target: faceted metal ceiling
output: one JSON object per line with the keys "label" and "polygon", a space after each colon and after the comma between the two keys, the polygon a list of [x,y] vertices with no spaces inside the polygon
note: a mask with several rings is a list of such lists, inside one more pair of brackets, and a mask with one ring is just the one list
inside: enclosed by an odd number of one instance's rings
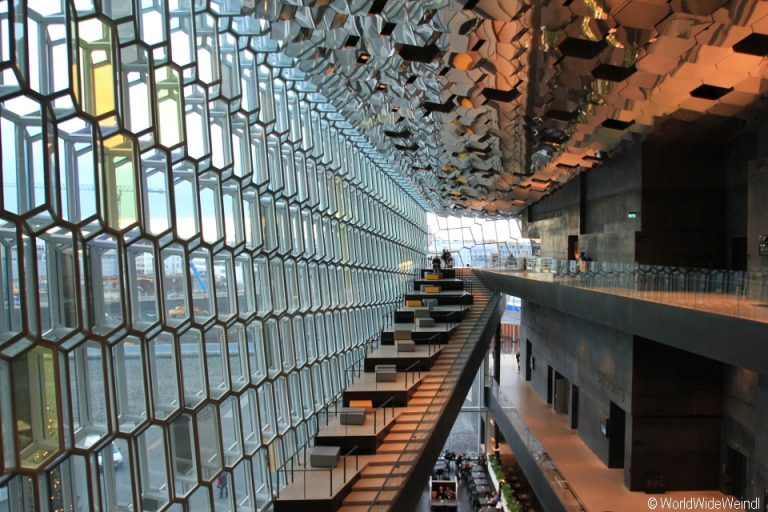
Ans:
{"label": "faceted metal ceiling", "polygon": [[651,132],[663,123],[667,129],[678,121],[704,132],[744,122],[764,106],[768,74],[768,2],[759,0],[557,0],[528,4],[518,0],[245,0],[242,13],[255,17],[286,58],[292,58],[353,125],[362,130],[404,175],[408,176],[438,213],[514,214],[611,153]]}

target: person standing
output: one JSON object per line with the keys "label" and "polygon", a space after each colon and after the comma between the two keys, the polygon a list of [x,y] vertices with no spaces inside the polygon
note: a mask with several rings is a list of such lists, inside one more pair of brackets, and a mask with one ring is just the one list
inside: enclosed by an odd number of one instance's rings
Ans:
{"label": "person standing", "polygon": [[453,266],[453,259],[451,253],[447,250],[449,249],[444,249],[441,257],[447,269],[448,268],[452,268]]}
{"label": "person standing", "polygon": [[438,274],[441,268],[441,262],[442,264],[440,257],[436,256],[435,257],[432,261],[433,272]]}
{"label": "person standing", "polygon": [[226,473],[222,473],[219,477],[217,484],[219,489],[219,499],[222,499],[228,497],[228,481]]}

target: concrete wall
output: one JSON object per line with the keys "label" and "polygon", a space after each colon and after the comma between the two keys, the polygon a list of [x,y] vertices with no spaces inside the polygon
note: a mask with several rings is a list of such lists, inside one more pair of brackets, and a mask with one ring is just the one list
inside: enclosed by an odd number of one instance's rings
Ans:
{"label": "concrete wall", "polygon": [[[582,175],[582,200],[583,230],[579,240],[579,248],[593,259],[599,261],[627,263],[635,262],[635,231],[640,229],[642,219],[641,190],[641,151],[639,145],[635,145],[605,162],[600,166]],[[638,216],[634,219],[628,218],[628,212],[635,212]]]}
{"label": "concrete wall", "polygon": [[[764,491],[768,486],[768,376],[753,371],[726,366],[724,374],[724,395],[721,452],[724,455],[729,447],[747,456],[747,496],[752,497],[762,497]],[[727,466],[727,461],[724,456],[721,458],[722,470],[719,476],[719,487],[728,491],[732,490],[731,468]]]}
{"label": "concrete wall", "polygon": [[759,380],[756,403],[755,442],[755,449],[751,458],[751,466],[749,474],[750,478],[748,490],[748,496],[755,497],[765,497],[761,504],[765,507],[768,502],[768,372],[760,375]]}
{"label": "concrete wall", "polygon": [[717,489],[720,458],[721,415],[723,408],[723,364],[716,361],[642,338],[636,336],[634,343],[632,398],[632,440],[631,463],[625,474],[625,483],[632,490],[644,490],[648,477],[663,475],[667,490]]}
{"label": "concrete wall", "polygon": [[[547,390],[547,365],[551,366],[580,388],[579,427],[578,434],[603,462],[607,462],[608,442],[599,432],[600,419],[609,415],[609,402],[613,400],[627,411],[625,457],[627,486],[641,487],[643,472],[663,472],[670,486],[692,488],[704,486],[699,481],[710,480],[709,489],[723,489],[727,445],[747,455],[747,498],[761,497],[768,486],[768,353],[764,340],[768,339],[768,324],[564,286],[549,282],[490,272],[478,272],[479,277],[489,288],[522,298],[521,363],[526,361],[526,339],[531,341],[536,362],[533,378],[534,389],[544,400]],[[689,475],[675,476],[678,460],[692,469]],[[658,457],[665,464],[661,469],[649,467],[647,461]],[[634,351],[643,350],[637,358]]]}
{"label": "concrete wall", "polygon": [[[576,178],[529,208],[526,225],[531,236],[542,239],[542,256],[564,259],[567,255],[567,236],[579,234],[579,251],[585,252],[596,261],[621,262],[682,266],[744,269],[744,239],[747,235],[747,219],[766,218],[768,210],[759,201],[755,208],[747,208],[747,169],[760,159],[768,158],[768,114],[733,140],[725,140],[720,144],[650,139],[629,148]],[[755,262],[756,243],[749,239],[750,264],[765,267],[768,263],[762,260]],[[756,183],[752,193],[761,198],[767,195],[766,184]],[[628,212],[637,212],[637,219],[628,219]]]}
{"label": "concrete wall", "polygon": [[[524,236],[542,239],[541,256],[567,259],[568,235],[579,235],[579,251],[587,253],[594,260],[617,262],[634,262],[635,231],[640,229],[641,215],[641,148],[638,144],[619,154],[596,168],[576,178],[530,207],[524,217]],[[628,212],[638,212],[638,218],[633,220],[628,218]]]}
{"label": "concrete wall", "polygon": [[755,272],[768,270],[768,254],[760,256],[758,249],[758,242],[759,236],[768,236],[768,207],[765,202],[768,197],[768,158],[751,161],[748,172],[748,234],[747,238],[748,264],[749,270]]}
{"label": "concrete wall", "polygon": [[560,313],[525,300],[522,307],[521,332],[521,362],[526,360],[526,340],[531,341],[535,367],[532,374],[532,386],[545,399],[547,394],[547,365],[551,366],[571,383],[579,386],[579,417],[578,434],[604,463],[608,463],[608,439],[600,433],[601,418],[609,416],[609,405],[611,400],[629,413],[631,405],[632,360],[632,336],[598,324]]}
{"label": "concrete wall", "polygon": [[723,148],[702,144],[648,140],[642,145],[642,202],[643,208],[642,235],[638,237],[637,252],[637,261],[641,263],[679,266],[724,268],[726,264],[726,218],[721,207],[726,201],[725,176],[725,161]]}
{"label": "concrete wall", "polygon": [[579,203],[580,199],[580,177],[576,177],[554,193],[528,208],[527,214],[523,216],[523,235],[527,237],[541,239],[541,256],[560,259],[568,259],[567,251],[568,247],[568,235],[578,235],[580,223]]}

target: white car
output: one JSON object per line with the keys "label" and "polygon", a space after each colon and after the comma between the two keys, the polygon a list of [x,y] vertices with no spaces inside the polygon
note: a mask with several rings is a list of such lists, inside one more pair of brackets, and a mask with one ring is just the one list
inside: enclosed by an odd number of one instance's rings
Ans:
{"label": "white car", "polygon": [[[124,459],[120,450],[115,442],[112,442],[108,447],[101,450],[97,455],[97,462],[100,469],[103,467],[102,453],[107,450],[112,450],[112,458],[115,469],[118,469],[122,467]],[[101,437],[97,435],[88,435],[84,441],[84,447],[88,448],[97,442]]]}

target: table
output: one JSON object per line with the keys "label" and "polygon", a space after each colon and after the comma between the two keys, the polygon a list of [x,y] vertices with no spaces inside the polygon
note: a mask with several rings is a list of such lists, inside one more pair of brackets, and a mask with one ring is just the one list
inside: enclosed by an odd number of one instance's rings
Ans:
{"label": "table", "polygon": [[449,508],[456,509],[458,508],[458,502],[455,500],[431,500],[430,503],[431,509]]}

